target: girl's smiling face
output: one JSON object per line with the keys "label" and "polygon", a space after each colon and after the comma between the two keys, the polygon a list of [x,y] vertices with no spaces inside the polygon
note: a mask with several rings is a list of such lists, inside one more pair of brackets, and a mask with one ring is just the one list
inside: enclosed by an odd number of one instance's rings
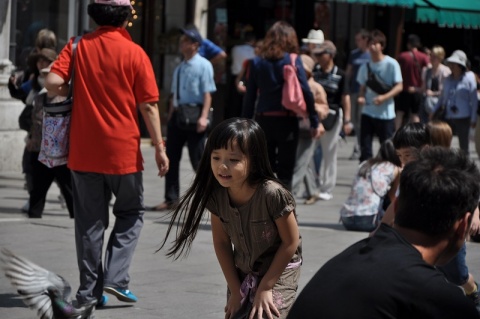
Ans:
{"label": "girl's smiling face", "polygon": [[409,163],[409,162],[413,161],[417,159],[419,154],[419,150],[413,147],[404,147],[396,150],[397,155],[400,160],[401,164],[402,162],[402,167]]}
{"label": "girl's smiling face", "polygon": [[232,141],[229,145],[228,149],[216,149],[212,151],[211,158],[211,168],[214,176],[221,186],[228,188],[241,188],[244,186],[249,174],[249,162],[247,157],[239,148],[236,141]]}

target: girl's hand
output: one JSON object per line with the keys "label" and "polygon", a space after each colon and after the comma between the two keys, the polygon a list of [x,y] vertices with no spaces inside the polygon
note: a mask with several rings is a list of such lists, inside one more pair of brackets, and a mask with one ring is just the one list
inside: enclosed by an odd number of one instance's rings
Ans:
{"label": "girl's hand", "polygon": [[250,313],[249,319],[255,319],[255,318],[259,319],[263,318],[263,313],[265,312],[267,319],[274,319],[272,312],[275,316],[280,317],[280,313],[276,307],[273,302],[273,297],[271,288],[268,290],[257,290],[253,304],[252,309]]}
{"label": "girl's hand", "polygon": [[226,305],[224,311],[225,309],[225,319],[229,319],[233,317],[238,311],[241,307],[241,300],[242,298],[239,291],[235,293],[231,293],[230,297],[229,297]]}

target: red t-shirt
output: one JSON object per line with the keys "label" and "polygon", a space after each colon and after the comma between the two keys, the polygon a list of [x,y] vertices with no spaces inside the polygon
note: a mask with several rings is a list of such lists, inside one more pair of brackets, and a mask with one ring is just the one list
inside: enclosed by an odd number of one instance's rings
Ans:
{"label": "red t-shirt", "polygon": [[[132,41],[130,36],[124,28],[100,27],[95,31],[82,37],[77,47],[75,60],[74,99],[71,124],[68,166],[71,170],[109,174],[128,174],[143,170],[143,160],[140,149],[140,138],[137,105],[143,102],[158,102],[159,95],[155,77],[151,63],[143,49]],[[50,70],[67,81],[70,79],[70,67],[73,37],[62,51]]]}
{"label": "red t-shirt", "polygon": [[[429,57],[425,53],[418,51],[406,51],[399,54],[397,60],[400,66],[403,79],[403,90],[407,91],[409,87],[413,86],[414,87],[420,88],[422,84],[421,74],[423,68],[429,64]],[[412,53],[415,57],[414,60]]]}

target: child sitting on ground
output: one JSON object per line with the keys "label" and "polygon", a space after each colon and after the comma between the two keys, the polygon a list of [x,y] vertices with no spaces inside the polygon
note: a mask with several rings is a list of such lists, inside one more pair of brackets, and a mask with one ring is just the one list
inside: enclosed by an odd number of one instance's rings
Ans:
{"label": "child sitting on ground", "polygon": [[370,232],[376,228],[383,215],[382,203],[385,196],[389,197],[391,201],[395,198],[395,192],[398,184],[401,164],[391,140],[386,140],[381,146],[379,152],[375,157],[363,162],[360,166],[352,186],[350,194],[340,211],[341,220],[346,230],[368,231]]}

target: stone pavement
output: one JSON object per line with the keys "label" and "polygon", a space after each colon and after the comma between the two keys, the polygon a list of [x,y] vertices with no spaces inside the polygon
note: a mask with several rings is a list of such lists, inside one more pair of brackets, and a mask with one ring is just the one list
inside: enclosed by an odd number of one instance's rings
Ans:
{"label": "stone pavement", "polygon": [[[111,295],[108,305],[96,312],[96,319],[165,318],[173,319],[196,318],[223,318],[223,308],[225,304],[226,284],[214,253],[208,219],[199,231],[188,257],[174,261],[165,257],[165,251],[155,253],[165,233],[167,222],[162,212],[146,212],[145,223],[130,272],[131,278],[130,289],[140,298],[136,304],[127,304],[118,301]],[[42,219],[29,220],[20,210],[28,198],[22,174],[0,173],[0,246],[5,247],[62,276],[71,283],[74,292],[78,286],[78,274],[76,263],[73,222],[58,201],[59,191],[55,184],[50,189],[44,214]],[[348,193],[358,162],[348,160],[352,150],[353,137],[346,144],[342,142],[339,152],[337,185],[331,201],[321,202],[308,206],[298,201],[297,210],[301,234],[303,238],[304,261],[299,291],[301,290],[322,264],[352,243],[365,237],[366,233],[345,231],[338,221],[338,212]],[[146,142],[142,147],[145,163],[144,181],[146,206],[152,206],[163,201],[164,180],[158,177],[155,168],[153,150]],[[0,318],[16,319],[35,318],[35,313],[26,308],[4,276],[0,274]],[[468,243],[467,258],[470,272],[480,280],[480,244]],[[181,164],[181,189],[185,190],[193,176],[186,151]]]}

